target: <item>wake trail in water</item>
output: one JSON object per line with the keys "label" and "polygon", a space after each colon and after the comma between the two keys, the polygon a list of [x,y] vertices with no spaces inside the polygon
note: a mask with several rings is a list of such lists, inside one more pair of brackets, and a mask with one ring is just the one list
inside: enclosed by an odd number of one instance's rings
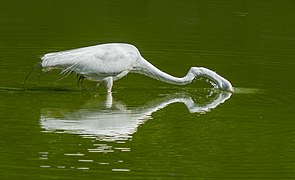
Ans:
{"label": "wake trail in water", "polygon": [[238,87],[234,87],[234,91],[233,94],[252,94],[263,93],[263,90],[262,89],[252,88],[246,88]]}

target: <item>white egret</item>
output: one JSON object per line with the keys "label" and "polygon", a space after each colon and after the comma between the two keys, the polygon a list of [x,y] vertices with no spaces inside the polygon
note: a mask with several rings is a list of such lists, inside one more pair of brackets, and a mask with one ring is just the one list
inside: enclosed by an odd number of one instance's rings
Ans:
{"label": "white egret", "polygon": [[167,83],[182,85],[190,83],[198,76],[203,76],[213,81],[217,86],[223,90],[233,91],[233,88],[230,82],[213,71],[203,67],[191,67],[186,76],[182,77],[183,78],[174,77],[158,69],[142,57],[138,49],[133,45],[121,43],[111,43],[107,44],[103,44],[87,47],[64,51],[45,54],[41,59],[41,65],[45,71],[57,68],[62,69],[62,74],[67,74],[74,72],[84,79],[100,82],[105,82],[108,93],[112,91],[113,81],[120,79],[130,72],[142,74]]}

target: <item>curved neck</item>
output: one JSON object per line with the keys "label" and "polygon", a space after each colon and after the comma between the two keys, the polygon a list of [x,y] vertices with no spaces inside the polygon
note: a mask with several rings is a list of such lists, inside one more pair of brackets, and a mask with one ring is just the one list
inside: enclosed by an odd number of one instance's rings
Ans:
{"label": "curved neck", "polygon": [[142,57],[138,62],[139,62],[139,64],[137,68],[136,66],[135,72],[145,75],[150,77],[167,83],[174,84],[182,85],[187,84],[192,82],[192,81],[195,77],[195,75],[189,71],[185,77],[180,78],[172,76],[160,70],[153,65],[147,61]]}
{"label": "curved neck", "polygon": [[230,82],[226,79],[219,75],[215,72],[209,69],[202,67],[191,67],[186,76],[180,78],[172,76],[158,69],[150,63],[143,58],[141,57],[142,58],[138,60],[138,64],[134,69],[134,71],[138,73],[143,74],[150,77],[167,83],[180,85],[184,85],[192,82],[195,77],[199,76],[203,76],[209,79],[214,83],[220,88],[223,90],[228,90],[232,92],[234,91],[234,90]]}

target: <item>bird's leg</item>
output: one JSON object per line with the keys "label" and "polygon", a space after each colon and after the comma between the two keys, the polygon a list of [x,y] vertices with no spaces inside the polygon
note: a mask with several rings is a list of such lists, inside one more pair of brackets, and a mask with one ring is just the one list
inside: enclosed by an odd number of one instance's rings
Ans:
{"label": "bird's leg", "polygon": [[113,77],[108,77],[104,79],[104,80],[107,90],[108,93],[111,93],[113,84]]}
{"label": "bird's leg", "polygon": [[105,107],[110,109],[111,107],[112,109],[113,100],[112,93],[108,93],[107,96],[105,104]]}
{"label": "bird's leg", "polygon": [[77,80],[77,84],[78,86],[80,81],[81,81],[80,85],[82,86],[83,83],[85,79],[86,78],[82,75],[77,75],[78,78],[79,76],[78,82]]}

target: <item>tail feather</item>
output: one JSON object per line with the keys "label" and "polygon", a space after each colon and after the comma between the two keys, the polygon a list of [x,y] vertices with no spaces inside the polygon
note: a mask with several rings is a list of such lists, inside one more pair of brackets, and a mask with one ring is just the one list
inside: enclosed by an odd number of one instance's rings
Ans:
{"label": "tail feather", "polygon": [[25,88],[26,82],[28,78],[35,69],[36,71],[36,69],[41,67],[42,66],[40,61],[39,63],[35,64],[32,68],[31,70],[26,77],[23,84],[24,90]]}
{"label": "tail feather", "polygon": [[68,58],[63,56],[65,55],[61,55],[63,54],[56,52],[58,53],[50,53],[46,54],[42,57],[41,58],[41,63],[43,68],[53,67],[67,65],[69,62],[70,61],[66,59]]}

